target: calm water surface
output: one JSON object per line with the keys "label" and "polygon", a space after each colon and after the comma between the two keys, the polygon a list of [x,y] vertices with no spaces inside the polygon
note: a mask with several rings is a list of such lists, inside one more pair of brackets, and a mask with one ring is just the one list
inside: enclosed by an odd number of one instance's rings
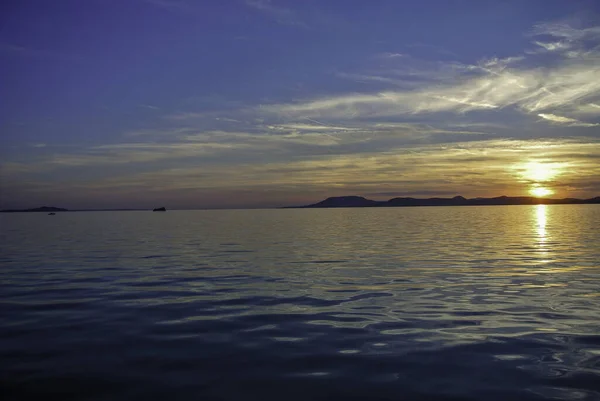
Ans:
{"label": "calm water surface", "polygon": [[562,206],[536,206],[228,211],[102,212],[0,215],[0,392],[5,400],[56,398],[84,400],[479,400],[600,400],[600,205]]}

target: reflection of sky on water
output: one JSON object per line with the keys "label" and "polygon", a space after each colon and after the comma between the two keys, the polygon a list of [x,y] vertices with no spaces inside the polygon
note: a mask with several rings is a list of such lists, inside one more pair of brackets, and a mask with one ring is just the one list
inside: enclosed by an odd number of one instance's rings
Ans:
{"label": "reflection of sky on water", "polygon": [[[276,321],[290,315],[300,316],[304,324],[351,329],[375,329],[389,334],[415,336],[426,342],[436,337],[441,341],[471,341],[486,335],[558,330],[562,323],[531,320],[521,322],[510,313],[500,315],[489,311],[544,309],[548,303],[548,298],[561,299],[566,296],[567,282],[559,273],[576,274],[581,269],[580,258],[586,259],[585,251],[578,256],[572,252],[578,229],[565,213],[553,213],[555,206],[538,205],[514,207],[341,210],[307,210],[253,212],[252,224],[244,225],[244,212],[225,212],[204,222],[188,226],[180,235],[187,239],[184,243],[171,242],[174,254],[196,263],[194,269],[183,263],[181,267],[160,268],[171,261],[158,258],[143,260],[153,271],[138,278],[141,291],[153,290],[157,296],[123,300],[128,303],[146,303],[150,305],[193,303],[200,306],[196,315],[183,317],[180,321],[243,319],[255,316],[270,316]],[[280,333],[281,325],[268,329],[276,338],[299,338],[297,333]],[[550,227],[560,227],[561,231],[550,233]],[[560,233],[567,233],[566,241],[560,241]],[[431,330],[424,331],[424,321]],[[198,217],[206,220],[208,213]]]}
{"label": "reflection of sky on water", "polygon": [[[23,302],[15,306],[12,319],[38,319],[26,309],[38,302],[55,321],[90,322],[108,327],[115,336],[134,332],[137,339],[149,339],[153,348],[188,340],[184,355],[202,347],[202,353],[221,347],[231,355],[251,349],[268,359],[271,351],[285,361],[309,355],[338,355],[347,358],[401,359],[413,353],[434,351],[425,358],[435,358],[443,350],[459,349],[457,356],[450,352],[448,359],[470,356],[478,373],[481,358],[519,362],[519,376],[526,369],[541,375],[551,366],[566,372],[575,371],[590,358],[590,352],[599,352],[597,338],[600,309],[597,281],[598,277],[600,209],[596,205],[568,206],[473,207],[195,212],[170,212],[164,215],[135,213],[63,214],[58,221],[37,216],[0,216],[13,235],[5,238],[5,265],[0,272],[8,297],[22,297]],[[326,366],[298,367],[292,363],[281,367],[282,374],[320,375],[337,372],[337,361]],[[396,372],[398,364],[390,364],[388,375]],[[371,377],[369,364],[364,377]]]}

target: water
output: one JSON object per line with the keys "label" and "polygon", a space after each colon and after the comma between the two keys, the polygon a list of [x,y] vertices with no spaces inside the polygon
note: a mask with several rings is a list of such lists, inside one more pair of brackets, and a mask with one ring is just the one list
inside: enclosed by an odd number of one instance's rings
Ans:
{"label": "water", "polygon": [[32,399],[121,400],[499,400],[600,400],[600,207],[596,205],[294,210],[126,212],[92,212],[0,215],[0,385],[4,400]]}

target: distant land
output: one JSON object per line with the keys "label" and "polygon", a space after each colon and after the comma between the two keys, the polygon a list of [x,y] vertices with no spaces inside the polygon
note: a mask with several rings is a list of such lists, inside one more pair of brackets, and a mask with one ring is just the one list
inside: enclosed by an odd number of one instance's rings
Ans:
{"label": "distant land", "polygon": [[18,209],[0,210],[0,212],[5,213],[27,212],[65,212],[69,210],[67,209],[55,207],[42,206],[42,207],[35,208],[29,209]]}
{"label": "distant land", "polygon": [[562,199],[552,199],[532,197],[513,197],[503,196],[491,198],[474,198],[468,199],[461,196],[456,196],[452,198],[429,198],[423,199],[407,197],[399,197],[393,198],[387,201],[378,201],[372,200],[359,196],[341,196],[339,197],[331,197],[317,203],[303,206],[292,206],[283,208],[337,208],[360,207],[398,207],[431,206],[468,206],[491,205],[526,205],[549,204],[600,204],[600,196],[595,198],[585,199],[566,198]]}
{"label": "distant land", "polygon": [[27,209],[10,209],[0,210],[0,213],[11,213],[34,212],[73,212],[94,211],[136,211],[149,210],[147,209],[83,209],[71,210],[63,208],[43,206],[42,207]]}
{"label": "distant land", "polygon": [[[317,203],[300,206],[290,206],[280,207],[280,209],[315,208],[383,207],[406,207],[429,206],[471,206],[494,205],[531,205],[546,204],[550,205],[555,204],[600,204],[600,196],[592,198],[586,199],[567,198],[557,199],[530,197],[514,197],[502,196],[490,198],[472,198],[468,199],[461,196],[457,196],[450,198],[438,198],[440,197],[429,198],[396,197],[385,201],[378,201],[365,198],[361,196],[341,196],[337,197],[330,197]],[[71,210],[63,208],[43,206],[42,207],[26,209],[10,209],[0,210],[0,213],[45,212],[68,212],[101,211],[166,211],[166,208],[146,209],[121,208],[117,209],[81,209]]]}

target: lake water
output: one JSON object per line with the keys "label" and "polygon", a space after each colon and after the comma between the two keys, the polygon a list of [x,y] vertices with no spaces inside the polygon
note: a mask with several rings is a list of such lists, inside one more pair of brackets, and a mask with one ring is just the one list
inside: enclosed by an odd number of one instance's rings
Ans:
{"label": "lake water", "polygon": [[558,205],[554,206],[518,206],[345,209],[134,212],[102,212],[1,214],[0,218],[0,391],[3,399],[150,400],[600,400],[600,205]]}

